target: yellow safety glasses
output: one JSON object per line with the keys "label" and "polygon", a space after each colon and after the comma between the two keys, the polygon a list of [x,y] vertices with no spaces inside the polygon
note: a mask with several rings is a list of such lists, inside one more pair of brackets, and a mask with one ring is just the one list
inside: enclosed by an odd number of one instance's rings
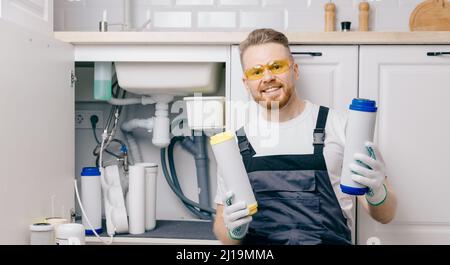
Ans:
{"label": "yellow safety glasses", "polygon": [[244,71],[245,76],[250,80],[257,80],[262,78],[266,69],[270,71],[273,74],[280,74],[284,73],[288,71],[292,65],[290,65],[290,61],[287,59],[283,60],[276,60],[272,61],[265,65],[257,65]]}

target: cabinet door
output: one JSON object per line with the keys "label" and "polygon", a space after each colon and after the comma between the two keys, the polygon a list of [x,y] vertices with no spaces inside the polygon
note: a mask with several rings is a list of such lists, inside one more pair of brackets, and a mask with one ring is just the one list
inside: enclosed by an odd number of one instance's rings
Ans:
{"label": "cabinet door", "polygon": [[69,210],[74,207],[73,181],[74,177],[74,89],[71,85],[71,72],[73,68],[73,47],[55,40],[50,37],[27,30],[12,23],[0,20],[0,31],[3,37],[0,43],[0,112],[2,116],[0,135],[2,150],[0,154],[0,211],[3,215],[0,228],[0,244],[29,244],[29,225],[51,215],[69,218]]}
{"label": "cabinet door", "polygon": [[[301,98],[309,100],[314,103],[337,109],[347,109],[352,99],[357,96],[358,74],[358,46],[302,46],[296,45],[290,47],[295,60],[299,64],[300,77],[296,84],[297,90]],[[231,73],[231,91],[229,97],[231,100],[230,107],[227,112],[227,128],[234,130],[238,129],[243,125],[242,112],[232,111],[240,108],[233,105],[241,101],[248,101],[250,96],[242,82],[242,69],[240,64],[239,47],[234,45],[232,48]],[[354,225],[352,238],[355,243],[355,227]],[[310,55],[311,52],[320,53],[315,56]]]}
{"label": "cabinet door", "polygon": [[358,226],[358,242],[364,244],[380,240],[382,244],[450,244],[450,197],[448,193],[450,165],[450,156],[448,152],[450,148],[449,134],[450,124],[448,104],[450,97],[450,56],[427,56],[427,52],[450,52],[450,46],[428,46],[362,46],[360,56],[360,97],[376,100],[379,107],[375,137],[375,141],[378,145],[386,163],[388,177],[398,197],[398,207],[395,219],[387,225],[376,223],[363,210],[358,210],[359,219]]}
{"label": "cabinet door", "polygon": [[[358,46],[306,46],[294,45],[290,47],[295,60],[299,66],[300,73],[300,77],[296,84],[297,90],[301,98],[309,100],[314,103],[338,109],[346,109],[353,98],[357,96],[358,74]],[[232,48],[231,77],[231,95],[230,93],[231,105],[236,101],[248,101],[250,96],[242,82],[242,69],[240,63],[239,48],[235,44]],[[241,119],[235,115],[238,113],[228,113],[227,120],[228,128],[233,129],[238,129],[243,125]],[[314,56],[307,54],[312,52],[319,53]],[[233,111],[233,104],[229,107]]]}

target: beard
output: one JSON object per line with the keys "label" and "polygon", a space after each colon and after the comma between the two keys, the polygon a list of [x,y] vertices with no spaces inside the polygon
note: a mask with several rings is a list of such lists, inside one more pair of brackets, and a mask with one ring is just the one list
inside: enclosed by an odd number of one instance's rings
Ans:
{"label": "beard", "polygon": [[[282,84],[270,84],[272,85],[267,85],[262,88],[257,92],[253,93],[253,97],[256,102],[260,105],[269,110],[280,109],[287,105],[293,93],[293,88],[289,88]],[[271,87],[275,87],[276,88],[267,89]]]}

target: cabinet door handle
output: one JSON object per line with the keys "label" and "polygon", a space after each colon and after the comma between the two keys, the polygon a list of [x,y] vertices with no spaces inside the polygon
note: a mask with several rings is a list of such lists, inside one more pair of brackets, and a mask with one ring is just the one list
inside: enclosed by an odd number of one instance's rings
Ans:
{"label": "cabinet door handle", "polygon": [[427,52],[427,56],[437,56],[446,55],[450,55],[450,52]]}
{"label": "cabinet door handle", "polygon": [[322,53],[320,52],[292,52],[292,55],[303,55],[318,56],[322,56]]}

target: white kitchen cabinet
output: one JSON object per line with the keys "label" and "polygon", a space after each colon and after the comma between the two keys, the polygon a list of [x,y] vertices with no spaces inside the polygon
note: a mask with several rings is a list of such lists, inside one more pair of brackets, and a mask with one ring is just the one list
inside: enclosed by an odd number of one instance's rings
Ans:
{"label": "white kitchen cabinet", "polygon": [[450,55],[431,56],[426,54],[432,52],[450,52],[450,45],[431,46],[362,46],[360,50],[360,63],[359,96],[365,98],[376,100],[379,107],[375,137],[386,163],[388,177],[398,197],[397,215],[391,223],[384,225],[374,222],[363,210],[358,210],[358,243],[364,244],[368,241],[384,244],[450,244],[450,197],[448,193],[450,165],[449,160],[450,140],[449,142],[450,122],[448,106],[450,98]]}
{"label": "white kitchen cabinet", "polygon": [[70,218],[70,209],[74,207],[73,185],[74,159],[74,88],[71,83],[71,73],[74,67],[73,58],[73,46],[56,40],[43,34],[27,30],[12,23],[0,19],[0,32],[4,38],[0,43],[0,112],[2,116],[0,135],[2,150],[0,154],[0,211],[2,215],[0,230],[0,244],[29,244],[29,232],[28,225],[54,215]]}
{"label": "white kitchen cabinet", "polygon": [[[300,77],[296,84],[297,90],[301,98],[307,99],[314,103],[338,109],[346,109],[353,98],[357,96],[358,82],[358,45],[338,46],[313,46],[293,45],[290,47],[295,60],[299,64]],[[238,45],[232,45],[231,75],[231,85],[230,96],[231,104],[236,104],[241,101],[247,102],[251,98],[242,81],[242,70],[240,62],[239,49]],[[235,130],[240,128],[244,122],[236,114],[229,111],[227,117],[229,129]],[[239,108],[230,106],[231,111]]]}

